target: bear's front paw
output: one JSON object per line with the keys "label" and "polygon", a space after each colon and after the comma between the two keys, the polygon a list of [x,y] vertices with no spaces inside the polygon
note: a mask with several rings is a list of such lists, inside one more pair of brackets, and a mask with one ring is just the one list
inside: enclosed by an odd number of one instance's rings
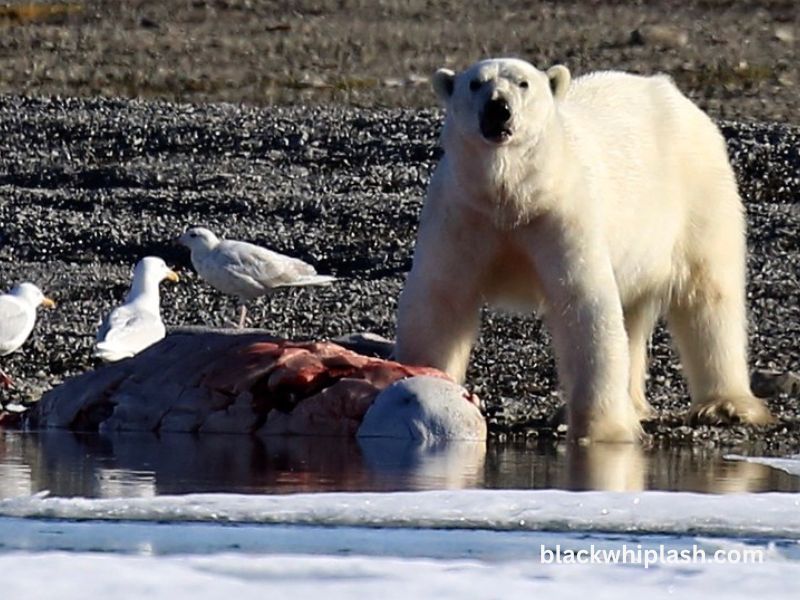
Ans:
{"label": "bear's front paw", "polygon": [[692,406],[688,416],[688,422],[692,425],[706,424],[711,425],[726,425],[739,423],[760,426],[770,425],[776,421],[770,412],[763,400],[752,396],[735,396],[733,397],[720,397],[712,398]]}
{"label": "bear's front paw", "polygon": [[631,410],[621,415],[612,415],[604,414],[585,417],[579,413],[571,415],[568,431],[568,437],[581,444],[593,442],[626,443],[636,443],[642,439],[643,433],[639,420],[635,412]]}
{"label": "bear's front paw", "polygon": [[643,435],[643,431],[639,423],[638,418],[631,420],[627,420],[623,422],[606,420],[593,423],[590,428],[588,436],[582,436],[578,438],[579,443],[584,444],[588,442],[619,443],[636,443],[642,440]]}

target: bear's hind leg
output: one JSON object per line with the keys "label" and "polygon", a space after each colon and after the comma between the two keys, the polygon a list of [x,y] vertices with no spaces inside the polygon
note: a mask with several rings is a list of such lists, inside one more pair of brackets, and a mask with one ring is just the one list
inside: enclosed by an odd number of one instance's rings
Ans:
{"label": "bear's hind leg", "polygon": [[648,345],[654,327],[660,313],[660,302],[656,299],[648,297],[639,300],[624,310],[625,326],[628,338],[630,366],[629,382],[629,393],[639,419],[647,419],[655,413],[646,398],[645,387],[648,365]]}
{"label": "bear's hind leg", "polygon": [[671,332],[676,342],[691,396],[689,419],[691,423],[726,424],[739,422],[755,425],[765,425],[775,421],[762,399],[755,397],[750,390],[747,363],[747,343],[743,264],[740,272],[728,265],[716,265],[722,267],[715,272],[710,266],[696,270],[691,279],[692,283],[684,293],[673,299],[668,319]]}

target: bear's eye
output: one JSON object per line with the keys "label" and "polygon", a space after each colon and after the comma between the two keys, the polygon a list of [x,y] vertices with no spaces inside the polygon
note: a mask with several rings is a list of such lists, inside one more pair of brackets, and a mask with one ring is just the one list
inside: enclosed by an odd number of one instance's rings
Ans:
{"label": "bear's eye", "polygon": [[482,83],[479,79],[474,79],[470,81],[469,88],[469,89],[474,92],[481,88]]}
{"label": "bear's eye", "polygon": [[519,87],[523,89],[528,89],[529,85],[527,81],[523,80],[518,83]]}

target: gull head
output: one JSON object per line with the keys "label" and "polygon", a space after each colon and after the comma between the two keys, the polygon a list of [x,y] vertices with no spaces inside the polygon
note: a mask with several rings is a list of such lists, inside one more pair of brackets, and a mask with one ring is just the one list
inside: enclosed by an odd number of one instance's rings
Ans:
{"label": "gull head", "polygon": [[189,248],[192,252],[199,251],[210,251],[218,244],[220,240],[214,233],[207,229],[202,227],[193,227],[189,229],[178,238],[178,243]]}
{"label": "gull head", "polygon": [[35,284],[28,282],[23,282],[14,286],[10,292],[10,294],[23,300],[34,307],[43,306],[47,308],[53,308],[57,305],[53,300],[45,296],[39,288]]}
{"label": "gull head", "polygon": [[133,277],[134,281],[141,280],[147,280],[157,283],[164,280],[175,282],[179,281],[178,275],[168,267],[164,260],[158,257],[148,256],[140,260],[136,265],[133,272]]}

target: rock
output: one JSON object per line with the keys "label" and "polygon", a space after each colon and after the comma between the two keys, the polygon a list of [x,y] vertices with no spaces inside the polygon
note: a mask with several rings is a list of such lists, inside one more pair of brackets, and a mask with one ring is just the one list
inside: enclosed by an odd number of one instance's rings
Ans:
{"label": "rock", "polygon": [[377,334],[366,332],[364,333],[355,333],[342,336],[336,337],[331,340],[335,343],[360,354],[382,358],[388,358],[392,353],[394,349],[394,342]]}
{"label": "rock", "polygon": [[408,85],[415,86],[422,86],[429,85],[431,80],[430,75],[422,75],[413,73],[408,75],[406,79]]}
{"label": "rock", "polygon": [[140,17],[139,24],[141,28],[148,29],[159,29],[159,23],[153,19],[146,16]]}
{"label": "rock", "polygon": [[655,24],[653,25],[644,25],[633,31],[630,36],[630,44],[635,45],[656,46],[664,48],[680,48],[686,46],[690,40],[687,31],[677,27],[661,24]]}
{"label": "rock", "polygon": [[793,372],[780,373],[780,372],[765,370],[758,370],[753,373],[751,380],[751,388],[755,395],[768,398],[784,393],[795,397],[800,396],[800,374]]}
{"label": "rock", "polygon": [[408,439],[423,442],[434,442],[446,440],[482,441],[486,439],[487,430],[485,420],[465,389],[451,381],[427,376],[418,376],[399,381],[381,392],[367,412],[357,434],[360,439],[370,437]]}
{"label": "rock", "polygon": [[299,89],[320,89],[330,87],[330,84],[326,82],[322,76],[308,72],[304,72],[298,80],[294,81],[293,84]]}
{"label": "rock", "polygon": [[774,33],[774,37],[779,41],[789,44],[794,43],[796,39],[796,35],[794,29],[790,26],[786,25],[782,25],[775,28]]}

